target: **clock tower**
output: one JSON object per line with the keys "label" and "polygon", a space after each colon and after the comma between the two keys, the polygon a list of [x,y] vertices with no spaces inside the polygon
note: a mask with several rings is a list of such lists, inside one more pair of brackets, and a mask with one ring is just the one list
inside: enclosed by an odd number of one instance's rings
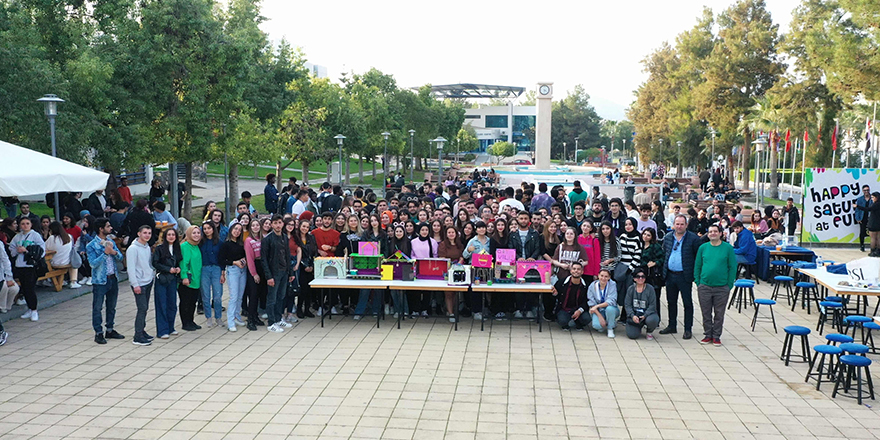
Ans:
{"label": "clock tower", "polygon": [[537,105],[536,128],[535,151],[535,164],[537,169],[550,169],[550,157],[552,97],[552,82],[541,82],[537,84]]}

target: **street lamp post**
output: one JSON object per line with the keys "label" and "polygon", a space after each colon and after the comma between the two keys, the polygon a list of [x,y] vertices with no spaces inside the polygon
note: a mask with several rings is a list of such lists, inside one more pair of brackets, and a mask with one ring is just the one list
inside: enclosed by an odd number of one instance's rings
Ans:
{"label": "street lamp post", "polygon": [[715,128],[710,127],[710,132],[712,139],[712,145],[710,163],[710,168],[714,168],[714,162],[715,158],[714,154],[715,146],[715,140],[716,134],[717,132],[713,129]]}
{"label": "street lamp post", "polygon": [[626,148],[625,143],[626,145],[626,138],[622,139],[623,146],[622,147],[622,155],[625,159],[626,155]]}
{"label": "street lamp post", "polygon": [[[226,149],[226,132],[227,124],[222,124],[223,143],[224,155],[224,189],[225,215],[224,219],[229,218],[230,212],[229,189],[229,176],[228,155]],[[280,175],[279,178],[280,181]]]}
{"label": "street lamp post", "polygon": [[447,140],[441,136],[432,141],[436,143],[438,152],[438,185],[442,185],[442,178],[443,178],[442,174],[443,168],[442,157],[442,153],[444,145]]}
{"label": "street lamp post", "polygon": [[383,166],[383,178],[384,182],[383,187],[387,193],[387,184],[389,177],[389,170],[387,154],[387,143],[390,133],[385,131],[380,134],[383,136],[384,140]]}
{"label": "street lamp post", "polygon": [[[51,148],[52,157],[57,157],[56,145],[55,121],[57,114],[57,104],[65,101],[53,94],[48,94],[36,101],[45,103],[45,113],[49,121],[50,126]],[[55,220],[60,222],[61,203],[57,191],[54,193],[55,215]]]}
{"label": "street lamp post", "polygon": [[678,158],[677,159],[677,174],[676,172],[677,177],[683,177],[683,173],[681,169],[681,156],[680,156],[682,141],[677,141],[677,145],[678,149],[677,154]]}
{"label": "street lamp post", "polygon": [[414,136],[415,130],[411,129],[408,131],[410,135],[411,152],[410,163],[410,178],[411,184],[414,180],[413,179],[413,170],[415,165],[414,150]]}
{"label": "street lamp post", "polygon": [[563,142],[563,150],[562,165],[565,165],[567,161],[566,152],[566,147],[567,143],[565,142]]}
{"label": "street lamp post", "polygon": [[757,137],[759,138],[751,143],[756,145],[756,153],[758,153],[756,159],[756,200],[757,208],[760,208],[763,198],[763,192],[764,186],[760,176],[761,176],[761,162],[762,154],[769,143],[764,135]]}
{"label": "street lamp post", "polygon": [[334,137],[337,141],[339,153],[339,167],[338,174],[339,180],[339,184],[341,187],[343,183],[342,180],[342,152],[343,142],[346,137],[340,134],[339,134]]}
{"label": "street lamp post", "polygon": [[575,166],[577,166],[579,162],[578,161],[578,145],[579,137],[575,137],[574,139],[575,141],[575,145],[574,162]]}

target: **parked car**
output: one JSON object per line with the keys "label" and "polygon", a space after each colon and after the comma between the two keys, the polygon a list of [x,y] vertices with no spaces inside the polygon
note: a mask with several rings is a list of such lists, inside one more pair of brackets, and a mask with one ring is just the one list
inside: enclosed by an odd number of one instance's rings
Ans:
{"label": "parked car", "polygon": [[532,162],[528,160],[524,159],[518,159],[511,162],[508,162],[503,165],[532,165]]}

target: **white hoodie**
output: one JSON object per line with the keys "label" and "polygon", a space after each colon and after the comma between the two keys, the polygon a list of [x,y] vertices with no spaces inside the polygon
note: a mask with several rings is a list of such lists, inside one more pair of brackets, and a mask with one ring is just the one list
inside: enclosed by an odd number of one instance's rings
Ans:
{"label": "white hoodie", "polygon": [[141,244],[139,240],[135,240],[126,251],[126,265],[128,272],[130,283],[132,287],[141,287],[152,283],[155,277],[155,272],[152,266],[151,257],[151,250],[147,244]]}

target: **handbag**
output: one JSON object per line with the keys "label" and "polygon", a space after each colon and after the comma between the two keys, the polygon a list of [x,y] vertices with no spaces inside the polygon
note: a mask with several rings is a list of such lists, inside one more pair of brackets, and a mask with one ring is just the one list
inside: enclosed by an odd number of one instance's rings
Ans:
{"label": "handbag", "polygon": [[71,253],[70,257],[71,267],[77,269],[79,269],[82,265],[82,259],[78,252],[76,252],[75,247],[76,246],[72,246],[71,249]]}
{"label": "handbag", "polygon": [[624,280],[629,270],[628,266],[624,264],[618,263],[615,267],[613,272],[613,276],[614,280]]}

